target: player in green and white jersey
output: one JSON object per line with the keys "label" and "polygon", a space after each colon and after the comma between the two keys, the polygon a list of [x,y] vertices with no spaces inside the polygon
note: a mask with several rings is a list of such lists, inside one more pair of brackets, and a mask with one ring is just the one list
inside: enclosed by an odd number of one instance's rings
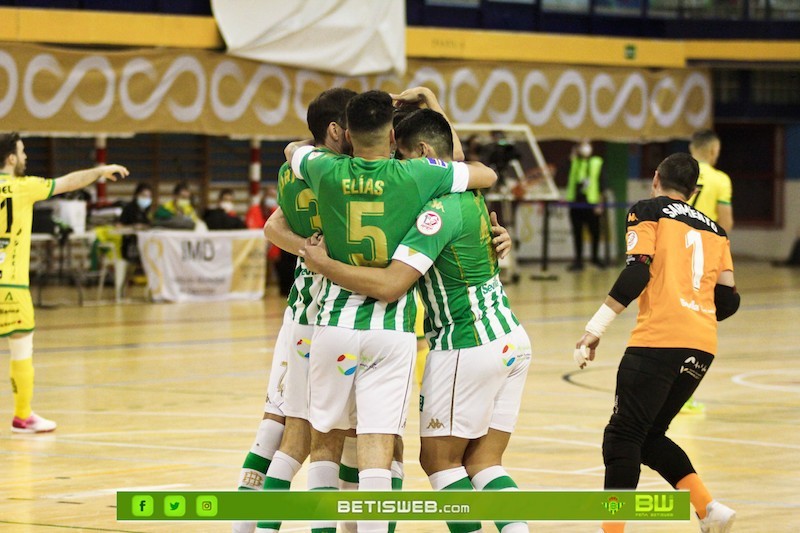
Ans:
{"label": "player in green and white jersey", "polygon": [[[426,335],[431,345],[422,385],[420,403],[421,464],[435,489],[468,489],[473,486],[480,490],[517,488],[501,465],[501,459],[516,421],[531,355],[530,340],[509,307],[508,300],[498,277],[498,265],[491,234],[492,222],[480,193],[466,192],[434,199],[426,205],[394,254],[392,263],[385,269],[357,268],[328,258],[320,247],[308,246],[303,250],[309,267],[347,288],[386,301],[400,297],[417,282],[426,308]],[[397,126],[398,151],[405,157],[433,156],[451,153],[449,126],[442,116],[430,110],[421,110],[412,114]],[[497,523],[503,533],[529,530],[525,523]],[[448,524],[452,531],[477,531],[481,524]]]}
{"label": "player in green and white jersey", "polygon": [[[342,440],[333,431],[351,426],[352,417],[346,417],[355,399],[360,489],[368,490],[391,490],[390,473],[394,436],[402,434],[410,395],[410,382],[415,349],[413,329],[415,306],[408,293],[393,303],[380,302],[327,282],[321,293],[321,304],[312,345],[309,374],[310,400],[309,416],[312,427],[312,460],[308,487],[332,487]],[[306,148],[297,149],[291,158],[293,171],[309,183],[319,199],[323,229],[337,257],[357,265],[385,266],[419,210],[428,200],[446,193],[463,191],[470,187],[485,187],[496,180],[495,172],[480,164],[447,163],[434,159],[403,161],[389,159],[393,137],[391,96],[381,91],[369,91],[351,99],[347,111],[348,129],[346,133],[353,145],[354,157],[336,156]],[[373,523],[371,530],[386,530],[386,523]]]}
{"label": "player in green and white jersey", "polygon": [[[286,490],[309,453],[310,440],[308,420],[308,360],[313,329],[317,311],[316,298],[322,283],[322,276],[310,272],[305,266],[302,258],[298,258],[294,282],[287,300],[287,307],[274,350],[264,414],[255,439],[241,470],[239,484],[241,490]],[[264,229],[266,237],[272,242],[295,254],[305,238],[321,230],[316,198],[306,183],[295,176],[289,164],[285,163],[278,172],[278,199],[280,216],[269,219]],[[334,88],[323,92],[309,104],[307,120],[317,148],[335,153],[349,153],[351,148],[345,137],[345,110],[347,103],[356,93],[350,89]],[[272,532],[279,530],[280,522],[235,522],[232,533]],[[275,227],[277,222],[286,226],[297,238],[286,240],[286,233]]]}

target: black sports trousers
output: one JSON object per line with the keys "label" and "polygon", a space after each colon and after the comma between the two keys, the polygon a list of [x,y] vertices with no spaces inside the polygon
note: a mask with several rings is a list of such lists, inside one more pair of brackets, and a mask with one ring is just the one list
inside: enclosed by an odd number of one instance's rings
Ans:
{"label": "black sports trousers", "polygon": [[640,465],[644,464],[655,470],[674,487],[682,478],[695,471],[688,457],[682,449],[665,435],[670,423],[694,392],[705,375],[714,358],[713,354],[693,349],[628,347],[618,367],[615,401],[613,413],[604,433],[603,446],[603,457],[606,468],[604,489],[635,489],[640,475]]}

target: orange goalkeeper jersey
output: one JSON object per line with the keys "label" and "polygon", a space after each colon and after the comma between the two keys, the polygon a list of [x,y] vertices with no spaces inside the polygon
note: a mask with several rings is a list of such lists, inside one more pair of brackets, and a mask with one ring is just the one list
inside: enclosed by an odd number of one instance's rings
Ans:
{"label": "orange goalkeeper jersey", "polygon": [[651,255],[650,279],[639,299],[639,315],[628,346],[670,348],[691,348],[715,354],[717,349],[717,325],[714,292],[720,271],[733,270],[729,241],[724,230],[704,214],[682,201],[663,196],[638,202],[629,211],[627,225],[627,255]]}

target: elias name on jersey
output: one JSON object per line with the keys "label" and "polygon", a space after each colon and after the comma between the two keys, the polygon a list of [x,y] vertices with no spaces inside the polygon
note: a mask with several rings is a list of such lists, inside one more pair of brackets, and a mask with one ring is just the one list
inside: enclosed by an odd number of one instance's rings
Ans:
{"label": "elias name on jersey", "polygon": [[354,195],[365,194],[379,196],[383,194],[384,182],[383,180],[374,180],[370,178],[365,179],[362,175],[357,179],[344,179],[341,181],[343,194],[348,195]]}

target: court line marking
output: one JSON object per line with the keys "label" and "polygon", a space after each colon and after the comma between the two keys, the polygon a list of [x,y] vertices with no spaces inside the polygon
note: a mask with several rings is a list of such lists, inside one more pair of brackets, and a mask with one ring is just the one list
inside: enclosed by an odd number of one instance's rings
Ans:
{"label": "court line marking", "polygon": [[86,499],[114,494],[119,491],[138,492],[163,491],[168,490],[174,490],[192,486],[189,484],[181,483],[173,484],[150,486],[122,487],[116,488],[100,489],[88,491],[63,493],[57,494],[48,494],[37,497],[36,499]]}
{"label": "court line marking", "polygon": [[775,385],[756,383],[748,381],[749,378],[757,376],[772,375],[800,374],[800,370],[794,369],[771,369],[767,370],[763,370],[746,372],[734,375],[730,380],[737,385],[761,390],[800,393],[800,386],[793,386]]}
{"label": "court line marking", "polygon": [[[774,443],[745,439],[738,439],[718,437],[713,437],[692,435],[676,433],[670,433],[670,436],[684,439],[726,443],[731,444],[756,446],[772,448],[800,450],[800,445],[784,443]],[[551,430],[556,429],[562,431],[571,431],[577,433],[595,433],[600,434],[603,432],[586,428],[580,428],[576,426],[563,425],[561,426],[549,426],[540,427],[518,426],[518,429],[531,430],[529,431]]]}

